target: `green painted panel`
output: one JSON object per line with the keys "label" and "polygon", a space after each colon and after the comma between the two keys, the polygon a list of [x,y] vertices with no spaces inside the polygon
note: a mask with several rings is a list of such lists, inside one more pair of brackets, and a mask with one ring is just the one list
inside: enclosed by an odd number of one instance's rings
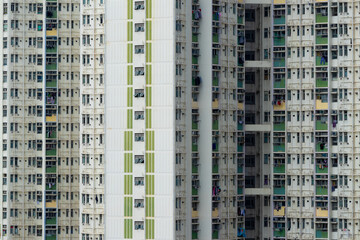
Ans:
{"label": "green painted panel", "polygon": [[151,128],[152,126],[152,121],[151,123],[152,117],[152,110],[150,109],[146,109],[146,119],[145,117],[146,124],[146,128]]}
{"label": "green painted panel", "polygon": [[152,40],[152,22],[150,21],[146,21],[146,40]]}
{"label": "green painted panel", "polygon": [[146,7],[145,5],[146,13],[146,18],[152,18],[152,0],[146,0]]}
{"label": "green painted panel", "polygon": [[131,87],[130,86],[127,90],[127,107],[132,107],[133,105],[133,88]]}
{"label": "green painted panel", "polygon": [[131,197],[124,197],[124,216],[127,217],[131,217],[133,213],[132,214],[133,208],[132,210],[133,202],[133,198]]}
{"label": "green painted panel", "polygon": [[127,71],[127,83],[128,85],[132,85],[133,83],[133,66],[131,65],[129,65]]}
{"label": "green painted panel", "polygon": [[127,37],[127,41],[133,41],[133,22],[128,22],[127,31],[128,29]]}
{"label": "green painted panel", "polygon": [[152,88],[150,87],[146,87],[145,97],[146,99],[146,105],[147,107],[152,106]]}
{"label": "green painted panel", "polygon": [[152,44],[150,43],[146,43],[146,62],[148,63],[152,61]]}
{"label": "green painted panel", "polygon": [[133,111],[132,109],[128,109],[127,112],[127,128],[132,129],[133,127]]}
{"label": "green painted panel", "polygon": [[131,43],[127,45],[127,59],[128,63],[133,63],[133,43],[132,45]]}
{"label": "green painted panel", "polygon": [[151,219],[146,219],[145,225],[146,227],[146,239],[155,239],[154,236],[154,230],[155,220]]}
{"label": "green painted panel", "polygon": [[131,173],[133,170],[133,163],[132,158],[133,160],[133,154],[131,153],[125,153],[124,156],[124,169],[125,173]]}
{"label": "green painted panel", "polygon": [[152,65],[146,65],[146,74],[145,72],[146,76],[146,83],[147,85],[151,85],[152,83]]}
{"label": "green painted panel", "polygon": [[124,175],[124,194],[126,195],[130,195],[132,194],[132,190],[133,180],[132,175]]}
{"label": "green painted panel", "polygon": [[133,235],[133,223],[132,219],[125,219],[124,222],[124,238],[127,239],[132,239]]}
{"label": "green painted panel", "polygon": [[149,195],[154,195],[154,175],[146,175],[146,194]]}
{"label": "green painted panel", "polygon": [[145,161],[146,167],[146,172],[149,173],[154,173],[154,155],[155,157],[154,153],[146,153],[146,163]]}
{"label": "green painted panel", "polygon": [[128,0],[127,11],[127,15],[128,19],[132,19],[133,17],[133,8],[134,8],[133,4],[133,0]]}
{"label": "green painted panel", "polygon": [[133,133],[132,131],[125,131],[124,136],[124,147],[125,151],[131,151],[132,149]]}

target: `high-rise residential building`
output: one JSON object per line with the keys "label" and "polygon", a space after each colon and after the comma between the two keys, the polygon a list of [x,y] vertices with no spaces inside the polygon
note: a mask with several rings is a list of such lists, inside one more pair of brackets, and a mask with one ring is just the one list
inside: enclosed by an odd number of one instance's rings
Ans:
{"label": "high-rise residential building", "polygon": [[73,239],[92,240],[115,239],[276,239],[360,239],[359,178],[360,97],[359,48],[360,0],[15,0],[2,0],[0,7],[0,78],[2,162],[0,192],[0,239]]}
{"label": "high-rise residential building", "polygon": [[104,0],[89,1],[71,0],[3,0],[1,4],[0,16],[1,24],[1,68],[1,118],[2,164],[1,173],[2,179],[0,208],[2,213],[0,217],[1,239],[98,239],[104,239],[104,112],[104,21]]}
{"label": "high-rise residential building", "polygon": [[242,238],[245,226],[244,169],[244,93],[245,70],[244,65],[244,5],[237,0],[216,1],[202,0],[174,0],[120,1],[107,1],[105,16],[106,22],[106,85],[105,89],[106,109],[106,171],[106,220],[105,233],[107,239],[231,239]]}

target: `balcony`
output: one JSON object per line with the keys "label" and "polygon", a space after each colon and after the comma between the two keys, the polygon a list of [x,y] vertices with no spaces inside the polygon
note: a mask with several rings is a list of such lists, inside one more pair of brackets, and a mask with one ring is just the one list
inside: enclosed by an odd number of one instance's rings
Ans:
{"label": "balcony", "polygon": [[276,152],[285,152],[285,143],[276,143],[278,144],[274,144],[273,147],[273,151]]}
{"label": "balcony", "polygon": [[323,238],[328,239],[328,234],[327,230],[316,230],[316,238]]}
{"label": "balcony", "polygon": [[328,102],[323,101],[325,102],[323,102],[321,99],[317,99],[316,102],[316,110],[327,110],[328,108]]}
{"label": "balcony", "polygon": [[280,25],[285,24],[285,16],[275,16],[274,19],[274,25]]}
{"label": "balcony", "polygon": [[45,240],[56,240],[56,234],[54,235],[47,235],[45,236]]}
{"label": "balcony", "polygon": [[47,30],[46,33],[47,36],[57,36],[57,29],[50,29],[52,30]]}
{"label": "balcony", "polygon": [[56,173],[56,166],[52,166],[50,167],[46,167],[46,173]]}
{"label": "balcony", "polygon": [[237,22],[239,24],[243,24],[243,17],[239,16],[238,15]]}
{"label": "balcony", "polygon": [[243,123],[238,122],[237,125],[237,130],[238,130],[242,131],[243,129]]}
{"label": "balcony", "polygon": [[274,58],[274,67],[285,67],[285,58]]}
{"label": "balcony", "polygon": [[237,169],[237,173],[243,173],[243,167],[242,166],[238,166]]}
{"label": "balcony", "polygon": [[285,37],[281,36],[275,36],[274,39],[274,46],[285,46]]}
{"label": "balcony", "polygon": [[194,143],[192,145],[192,150],[193,152],[197,152],[198,150],[198,145]]}
{"label": "balcony", "polygon": [[219,239],[219,231],[217,230],[213,230],[212,233],[212,239]]}
{"label": "balcony", "polygon": [[327,173],[328,173],[328,166],[323,165],[319,164],[321,165],[317,165],[316,168],[316,173],[324,173],[322,174]]}
{"label": "balcony", "polygon": [[285,122],[281,122],[283,123],[274,123],[273,126],[273,130],[276,131],[285,131]]}
{"label": "balcony", "polygon": [[327,59],[324,57],[320,56],[316,56],[316,66],[327,66],[328,64]]}
{"label": "balcony", "polygon": [[212,173],[219,173],[219,166],[217,165],[213,165],[212,169]]}
{"label": "balcony", "polygon": [[213,20],[215,21],[219,21],[220,15],[218,12],[214,12],[216,13],[213,13]]}
{"label": "balcony", "polygon": [[55,148],[53,149],[46,149],[46,156],[56,156],[57,151],[55,146]]}
{"label": "balcony", "polygon": [[283,206],[278,209],[274,209],[274,216],[278,216],[282,217],[285,216],[285,206]]}
{"label": "balcony", "polygon": [[198,195],[198,189],[194,187],[192,187],[192,195]]}
{"label": "balcony", "polygon": [[198,57],[193,56],[192,59],[192,64],[198,64]]}
{"label": "balcony", "polygon": [[219,34],[213,34],[212,37],[212,41],[215,43],[219,43]]}
{"label": "balcony", "polygon": [[274,88],[285,88],[285,79],[275,79],[274,82]]}
{"label": "balcony", "polygon": [[328,43],[328,36],[316,36],[316,44],[322,44],[327,45]]}
{"label": "balcony", "polygon": [[238,145],[237,148],[237,152],[243,152],[243,147],[244,149],[243,145]]}
{"label": "balcony", "polygon": [[193,164],[192,169],[192,173],[198,173],[198,166],[194,166]]}
{"label": "balcony", "polygon": [[56,88],[57,86],[57,81],[56,80],[52,80],[50,81],[46,81],[46,87],[51,88]]}
{"label": "balcony", "polygon": [[317,208],[316,209],[316,217],[328,217],[328,210],[327,208],[323,208],[319,207]]}
{"label": "balcony", "polygon": [[282,187],[274,187],[273,192],[274,194],[279,195],[285,195],[285,187],[284,186]]}
{"label": "balcony", "polygon": [[51,184],[47,183],[46,186],[46,190],[56,190],[56,184]]}
{"label": "balcony", "polygon": [[327,88],[328,86],[328,79],[326,78],[317,78],[316,81],[316,87],[321,88]]}
{"label": "balcony", "polygon": [[219,130],[219,121],[217,120],[213,120],[212,126],[212,130]]}
{"label": "balcony", "polygon": [[46,49],[46,53],[55,53],[56,55],[57,51],[57,46],[55,45],[51,46],[47,46]]}
{"label": "balcony", "polygon": [[48,202],[47,200],[46,204],[46,208],[56,208],[57,206],[56,201],[54,200]]}
{"label": "balcony", "polygon": [[56,19],[57,17],[57,11],[55,9],[57,8],[53,9],[53,8],[47,11],[46,12],[46,18],[52,19]]}
{"label": "balcony", "polygon": [[322,131],[328,130],[328,125],[327,123],[320,120],[317,120],[316,123],[316,130],[324,130]]}
{"label": "balcony", "polygon": [[212,62],[212,64],[217,64],[215,65],[219,64],[219,55],[213,55]]}
{"label": "balcony", "polygon": [[316,14],[316,23],[327,23],[328,21],[328,16],[321,13],[317,13],[319,14]]}
{"label": "balcony", "polygon": [[198,232],[194,231],[192,231],[192,239],[198,239]]}
{"label": "balcony", "polygon": [[192,129],[194,130],[198,130],[198,123],[196,122],[192,122]]}
{"label": "balcony", "polygon": [[328,195],[328,190],[327,186],[317,186],[316,189],[316,195]]}
{"label": "balcony", "polygon": [[57,63],[47,63],[46,66],[46,70],[56,70],[57,68]]}
{"label": "balcony", "polygon": [[242,187],[238,187],[237,192],[237,194],[241,195],[242,193],[243,195],[243,188]]}
{"label": "balcony", "polygon": [[57,131],[55,130],[50,130],[52,131],[47,131],[46,136],[46,138],[51,139],[56,139],[57,135]]}
{"label": "balcony", "polygon": [[54,218],[46,218],[46,224],[49,225],[56,225],[56,217],[52,217]]}
{"label": "balcony", "polygon": [[213,77],[213,83],[212,81],[213,86],[219,86],[219,78],[217,77]]}
{"label": "balcony", "polygon": [[212,146],[212,151],[217,152],[219,151],[219,144],[217,143],[213,143]]}
{"label": "balcony", "polygon": [[47,116],[46,117],[46,122],[56,122],[56,115],[54,114],[55,115]]}
{"label": "balcony", "polygon": [[193,33],[192,38],[192,42],[198,42],[198,35],[194,35]]}
{"label": "balcony", "polygon": [[214,208],[214,210],[212,212],[212,218],[218,218],[219,216],[218,208]]}
{"label": "balcony", "polygon": [[285,237],[285,229],[283,228],[275,228],[274,231],[274,237]]}
{"label": "balcony", "polygon": [[276,173],[285,173],[285,164],[275,164],[273,168],[273,172]]}
{"label": "balcony", "polygon": [[316,152],[327,152],[328,150],[328,149],[325,143],[318,142],[316,145]]}

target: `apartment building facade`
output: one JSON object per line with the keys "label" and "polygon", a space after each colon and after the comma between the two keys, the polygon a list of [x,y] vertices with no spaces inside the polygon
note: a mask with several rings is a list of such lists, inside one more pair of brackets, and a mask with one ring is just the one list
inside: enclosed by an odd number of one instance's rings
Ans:
{"label": "apartment building facade", "polygon": [[1,171],[2,179],[1,190],[2,194],[1,209],[1,239],[104,239],[104,102],[104,32],[104,1],[48,0],[14,1],[6,0],[1,2],[1,46],[2,138],[2,166]]}
{"label": "apartment building facade", "polygon": [[4,0],[0,9],[2,39],[0,65],[2,101],[1,148],[2,155],[0,217],[1,239],[266,239],[359,239],[358,179],[359,151],[358,146],[359,100],[358,68],[360,1],[286,0],[138,0]]}

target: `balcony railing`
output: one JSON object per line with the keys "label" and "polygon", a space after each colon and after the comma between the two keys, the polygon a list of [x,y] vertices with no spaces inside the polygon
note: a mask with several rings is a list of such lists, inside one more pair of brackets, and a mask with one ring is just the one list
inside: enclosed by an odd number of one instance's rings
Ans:
{"label": "balcony railing", "polygon": [[198,173],[198,166],[194,166],[193,164],[192,169],[192,173]]}
{"label": "balcony railing", "polygon": [[194,187],[192,187],[192,195],[198,195],[198,189]]}
{"label": "balcony railing", "polygon": [[274,123],[273,126],[273,130],[276,131],[285,131],[285,122],[281,122],[283,123]]}
{"label": "balcony railing", "polygon": [[217,120],[213,120],[212,127],[213,130],[218,130],[219,128],[219,121]]}
{"label": "balcony railing", "polygon": [[285,67],[285,58],[274,58],[274,67]]}
{"label": "balcony railing", "polygon": [[317,120],[316,123],[316,130],[321,130],[325,131],[323,130],[328,130],[328,125],[325,121],[325,123],[320,120]]}
{"label": "balcony railing", "polygon": [[198,123],[196,122],[192,122],[192,128],[193,130],[197,130],[198,128]]}
{"label": "balcony railing", "polygon": [[274,194],[279,195],[284,195],[285,193],[285,187],[284,186],[282,187],[274,187],[273,192]]}
{"label": "balcony railing", "polygon": [[214,43],[219,43],[219,34],[213,34],[212,39]]}
{"label": "balcony railing", "polygon": [[217,165],[213,165],[212,169],[212,173],[219,173],[219,166]]}
{"label": "balcony railing", "polygon": [[218,55],[214,55],[212,59],[212,64],[219,64],[219,56]]}
{"label": "balcony railing", "polygon": [[328,37],[326,36],[316,36],[316,44],[328,44]]}
{"label": "balcony railing", "polygon": [[275,164],[274,168],[273,169],[274,173],[285,173],[285,164]]}
{"label": "balcony railing", "polygon": [[316,23],[324,23],[328,22],[328,16],[320,13],[319,13],[317,14],[316,15]]}
{"label": "balcony railing", "polygon": [[285,143],[276,143],[278,144],[274,144],[273,147],[273,151],[276,152],[285,152]]}
{"label": "balcony railing", "polygon": [[328,232],[325,230],[316,230],[316,238],[323,238],[327,239],[328,237]]}
{"label": "balcony railing", "polygon": [[328,195],[328,190],[327,186],[317,186],[316,189],[316,195]]}
{"label": "balcony railing", "polygon": [[57,81],[55,80],[48,81],[47,79],[46,83],[46,87],[52,88],[56,88],[57,86]]}
{"label": "balcony railing", "polygon": [[285,37],[274,37],[274,46],[284,46],[285,44]]}
{"label": "balcony railing", "polygon": [[52,218],[47,218],[46,220],[46,224],[49,225],[55,225],[56,223],[56,217]]}
{"label": "balcony railing", "polygon": [[328,166],[322,165],[317,165],[316,168],[316,173],[328,173]]}
{"label": "balcony railing", "polygon": [[327,66],[328,64],[328,63],[325,57],[319,56],[317,56],[316,59],[316,66]]}
{"label": "balcony railing", "polygon": [[285,16],[278,16],[274,17],[274,25],[280,25],[285,24]]}
{"label": "balcony railing", "polygon": [[285,79],[275,79],[274,82],[274,88],[285,88]]}
{"label": "balcony railing", "polygon": [[50,167],[46,167],[46,173],[56,173],[56,166],[52,166]]}
{"label": "balcony railing", "polygon": [[324,88],[328,87],[328,79],[326,78],[316,78],[316,87],[320,87],[318,88],[324,87]]}
{"label": "balcony railing", "polygon": [[285,229],[283,228],[275,228],[274,231],[274,237],[285,237]]}
{"label": "balcony railing", "polygon": [[192,146],[192,150],[193,152],[197,152],[198,150],[198,145],[193,143]]}
{"label": "balcony railing", "polygon": [[46,152],[46,156],[55,156],[57,152],[56,148],[54,149],[47,149]]}

